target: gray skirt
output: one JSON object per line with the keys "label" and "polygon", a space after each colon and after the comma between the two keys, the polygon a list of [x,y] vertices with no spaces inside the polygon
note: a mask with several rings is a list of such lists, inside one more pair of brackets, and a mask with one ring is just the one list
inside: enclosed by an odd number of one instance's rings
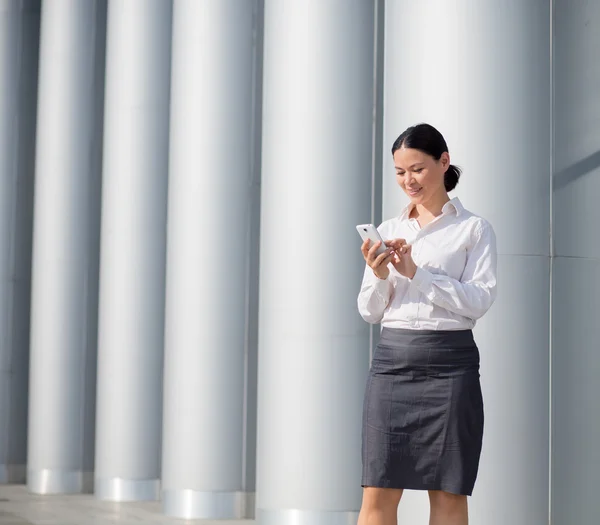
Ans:
{"label": "gray skirt", "polygon": [[362,486],[422,490],[440,490],[454,494],[471,495],[476,480],[482,444],[484,420],[482,397],[479,378],[479,352],[470,330],[456,331],[411,330],[383,328],[380,340],[375,350],[368,378],[364,400],[362,446]]}

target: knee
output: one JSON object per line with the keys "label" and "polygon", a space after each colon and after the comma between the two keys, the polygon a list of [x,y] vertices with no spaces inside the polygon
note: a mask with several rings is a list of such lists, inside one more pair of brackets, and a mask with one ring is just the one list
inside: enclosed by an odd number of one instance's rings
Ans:
{"label": "knee", "polygon": [[467,506],[467,496],[453,494],[441,491],[430,491],[429,494],[430,502],[432,510],[438,512],[442,512],[449,515],[465,513],[464,512]]}
{"label": "knee", "polygon": [[380,516],[385,517],[396,514],[402,494],[402,490],[398,489],[389,489],[370,487],[365,487],[363,494],[363,500],[361,510],[361,514],[371,517]]}

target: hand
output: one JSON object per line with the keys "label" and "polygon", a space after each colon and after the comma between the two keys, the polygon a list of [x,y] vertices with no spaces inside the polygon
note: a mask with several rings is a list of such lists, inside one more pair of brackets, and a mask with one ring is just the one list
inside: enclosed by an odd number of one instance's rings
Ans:
{"label": "hand", "polygon": [[393,250],[392,264],[397,271],[402,275],[410,279],[414,278],[414,276],[417,270],[417,266],[412,257],[412,245],[407,244],[405,239],[395,239],[390,241],[386,241],[386,245]]}
{"label": "hand", "polygon": [[388,249],[385,253],[381,253],[378,257],[375,253],[382,243],[379,240],[370,247],[370,240],[366,239],[361,246],[361,251],[368,266],[372,269],[374,274],[380,279],[384,280],[388,277],[390,272],[388,266],[388,264],[392,261],[394,253],[392,249]]}

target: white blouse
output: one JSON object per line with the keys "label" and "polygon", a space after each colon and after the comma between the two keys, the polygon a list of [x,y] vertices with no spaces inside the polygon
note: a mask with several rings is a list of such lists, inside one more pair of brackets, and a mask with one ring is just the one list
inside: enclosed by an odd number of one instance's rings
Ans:
{"label": "white blouse", "polygon": [[473,328],[477,319],[483,316],[492,305],[496,297],[496,273],[497,263],[496,238],[492,227],[488,222],[465,209],[457,197],[443,206],[442,214],[421,229],[416,219],[409,218],[414,205],[409,205],[400,216],[383,222],[378,229],[384,241],[402,237],[412,246],[412,256],[418,268],[413,280],[400,275],[390,263],[390,275],[384,280],[377,278],[370,267],[366,267],[358,299],[358,310],[365,321],[387,327],[420,330],[460,330]]}

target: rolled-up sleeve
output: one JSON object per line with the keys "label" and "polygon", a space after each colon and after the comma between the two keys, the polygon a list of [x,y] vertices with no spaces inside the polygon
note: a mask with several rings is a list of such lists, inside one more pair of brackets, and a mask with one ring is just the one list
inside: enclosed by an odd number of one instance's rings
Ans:
{"label": "rolled-up sleeve", "polygon": [[492,305],[496,297],[496,277],[497,263],[496,240],[495,234],[488,222],[481,222],[474,232],[474,243],[467,257],[467,262],[460,281],[445,275],[435,274],[419,267],[410,284],[420,291],[434,304],[451,312],[476,320],[482,317]]}

